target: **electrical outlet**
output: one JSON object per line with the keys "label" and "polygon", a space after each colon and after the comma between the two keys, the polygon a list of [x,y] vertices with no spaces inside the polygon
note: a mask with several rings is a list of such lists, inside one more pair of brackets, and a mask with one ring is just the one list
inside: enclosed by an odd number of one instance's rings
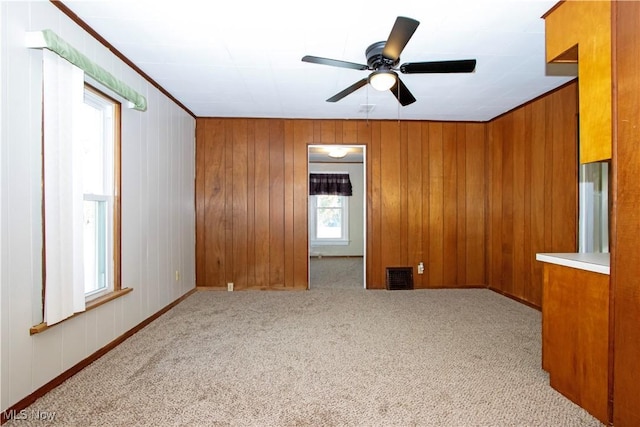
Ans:
{"label": "electrical outlet", "polygon": [[417,271],[418,269],[418,274],[424,274],[424,266],[423,262],[420,262],[418,265]]}
{"label": "electrical outlet", "polygon": [[176,270],[175,273],[175,281],[179,281],[180,279],[180,274],[179,270]]}
{"label": "electrical outlet", "polygon": [[233,291],[234,285],[234,283],[233,282],[229,282],[228,284],[227,282],[227,289],[229,292]]}

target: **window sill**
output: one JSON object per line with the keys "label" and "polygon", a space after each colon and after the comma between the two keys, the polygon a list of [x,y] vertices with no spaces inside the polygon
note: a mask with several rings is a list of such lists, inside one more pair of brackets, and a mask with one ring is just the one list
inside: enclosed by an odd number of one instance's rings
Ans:
{"label": "window sill", "polygon": [[315,246],[346,246],[350,244],[350,240],[311,240],[310,246],[314,247]]}
{"label": "window sill", "polygon": [[48,329],[64,322],[67,320],[77,317],[108,302],[127,294],[133,290],[133,288],[127,288],[112,292],[108,294],[90,301],[86,305],[85,311],[79,312],[53,325],[49,326],[44,322],[34,326],[30,328],[30,335],[38,334]]}

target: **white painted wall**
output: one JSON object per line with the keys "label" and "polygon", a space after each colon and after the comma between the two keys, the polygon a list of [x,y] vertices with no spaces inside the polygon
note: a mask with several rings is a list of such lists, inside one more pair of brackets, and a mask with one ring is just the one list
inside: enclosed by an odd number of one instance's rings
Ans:
{"label": "white painted wall", "polygon": [[[5,184],[5,164],[4,145],[5,137],[3,125],[4,116],[3,112],[5,103],[3,100],[0,104],[0,239],[2,243],[0,245],[0,284],[5,284],[4,265],[4,245],[5,223],[6,213],[5,215],[6,204],[4,200],[4,194],[6,193]],[[4,370],[3,359],[4,350],[5,346],[3,337],[6,336],[3,326],[4,322],[3,297],[3,291],[4,285],[0,290],[0,410],[5,408],[2,398],[3,394],[2,379]],[[4,7],[0,6],[0,99],[5,100],[5,81],[4,76],[5,52],[4,33],[1,29],[5,27],[4,16]]]}
{"label": "white painted wall", "polygon": [[310,246],[310,256],[363,256],[364,252],[364,168],[362,163],[309,163],[309,173],[318,172],[342,172],[349,173],[352,186],[353,194],[349,202],[349,230],[350,244],[345,246],[338,245],[334,246],[328,245]]}
{"label": "white painted wall", "polygon": [[[115,56],[48,2],[0,2],[0,122],[1,126],[0,171],[1,175],[0,226],[0,328],[2,345],[0,349],[0,408],[4,410],[183,295],[195,287],[195,217],[194,210],[195,120]],[[122,286],[134,288],[133,292],[30,337],[29,330],[39,317],[37,308],[42,277],[41,163],[41,51],[24,48],[25,32],[46,29],[51,29],[103,67],[148,98],[148,110],[143,112],[122,108]],[[175,280],[175,270],[180,271],[180,280]]]}

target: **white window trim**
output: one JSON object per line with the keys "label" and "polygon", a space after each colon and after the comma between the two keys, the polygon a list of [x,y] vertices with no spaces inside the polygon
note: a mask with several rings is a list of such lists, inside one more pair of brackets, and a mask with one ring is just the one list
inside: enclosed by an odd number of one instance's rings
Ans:
{"label": "white window trim", "polygon": [[114,248],[114,235],[113,214],[114,210],[113,183],[114,164],[113,151],[114,136],[113,129],[113,103],[104,98],[104,97],[85,87],[84,92],[84,102],[89,105],[104,112],[105,116],[103,124],[103,139],[111,141],[111,145],[105,145],[103,155],[104,160],[109,166],[104,169],[104,182],[108,185],[104,188],[105,194],[84,194],[84,201],[101,201],[106,202],[106,212],[107,210],[105,229],[107,245],[105,249],[107,254],[106,261],[106,287],[88,292],[85,292],[85,300],[87,303],[108,294],[113,292],[115,287],[114,279],[114,262],[113,258]]}
{"label": "white window trim", "polygon": [[322,238],[318,238],[316,235],[317,211],[317,196],[310,196],[310,209],[311,215],[309,215],[311,236],[309,237],[311,246],[346,246],[350,244],[349,233],[349,197],[343,196],[344,201],[342,209],[342,234],[343,238],[338,239]]}
{"label": "white window trim", "polygon": [[106,258],[106,263],[105,272],[106,276],[105,281],[107,285],[103,288],[88,292],[85,292],[85,301],[88,302],[114,291],[114,272],[113,251],[113,215],[108,213],[113,212],[113,198],[105,195],[84,194],[84,200],[87,201],[106,202],[106,209],[107,213],[106,217],[105,232],[107,237]]}

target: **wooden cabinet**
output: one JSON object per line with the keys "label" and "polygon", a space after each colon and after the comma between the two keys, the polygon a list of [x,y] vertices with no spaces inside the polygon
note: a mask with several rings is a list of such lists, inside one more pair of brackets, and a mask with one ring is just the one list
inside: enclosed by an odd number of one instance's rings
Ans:
{"label": "wooden cabinet", "polygon": [[609,349],[610,343],[609,324],[609,275],[545,262],[542,307],[542,367],[549,373],[550,385],[571,400],[582,407],[605,424],[609,423]]}
{"label": "wooden cabinet", "polygon": [[580,127],[580,164],[611,159],[612,149],[612,86],[611,9],[611,1],[562,1],[545,15],[546,62],[551,63],[578,63],[578,71]]}

